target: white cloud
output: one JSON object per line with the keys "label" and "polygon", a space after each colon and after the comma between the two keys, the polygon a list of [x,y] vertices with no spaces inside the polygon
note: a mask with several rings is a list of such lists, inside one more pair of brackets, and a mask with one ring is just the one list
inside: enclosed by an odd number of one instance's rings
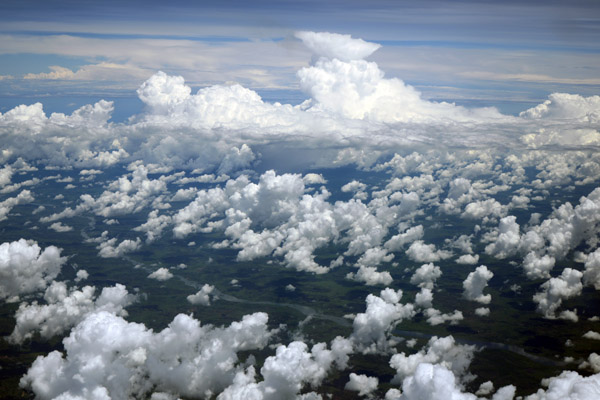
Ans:
{"label": "white cloud", "polygon": [[250,366],[245,372],[238,372],[234,379],[233,384],[224,390],[217,398],[221,400],[234,400],[242,398],[249,398],[259,400],[274,400],[283,398],[316,399],[321,397],[311,397],[297,396],[302,388],[309,385],[313,388],[317,388],[334,365],[341,369],[346,368],[347,356],[351,349],[343,339],[338,337],[331,343],[331,350],[328,350],[325,343],[316,343],[309,352],[308,347],[305,343],[298,341],[293,342],[288,345],[278,345],[275,356],[268,357],[260,371],[264,380],[256,384],[256,376],[254,367]]}
{"label": "white cloud", "polygon": [[600,340],[600,333],[593,331],[587,331],[583,336],[584,338],[596,340]]}
{"label": "white cloud", "polygon": [[557,316],[556,312],[561,305],[563,300],[571,298],[580,295],[583,288],[581,280],[583,275],[581,272],[570,268],[565,268],[560,276],[550,279],[541,285],[542,292],[538,292],[533,296],[533,300],[537,305],[537,311],[543,314],[545,318],[551,319],[560,318],[577,321],[577,316],[571,312],[563,312]]}
{"label": "white cloud", "polygon": [[[117,245],[117,238],[112,238],[101,242],[97,247],[99,250],[98,255],[103,258],[116,258],[121,257],[126,254],[138,250],[142,244],[140,239],[138,238],[134,241],[135,240],[126,239],[122,241]],[[104,239],[104,236],[100,239]]]}
{"label": "white cloud", "polygon": [[73,230],[72,226],[64,225],[60,222],[55,222],[49,226],[49,229],[51,229],[57,232],[68,232]]}
{"label": "white cloud", "polygon": [[9,243],[7,242],[0,244],[0,295],[0,299],[15,299],[20,295],[34,292],[39,290],[43,290],[56,278],[67,258],[60,256],[61,250],[54,246],[50,246],[42,250],[35,241],[28,241],[24,239]]}
{"label": "white cloud", "polygon": [[416,262],[436,262],[441,260],[446,259],[452,256],[451,252],[444,250],[436,250],[435,244],[426,244],[421,240],[415,240],[406,251],[406,253],[410,259]]}
{"label": "white cloud", "polygon": [[7,216],[16,205],[22,204],[26,204],[34,201],[34,198],[29,190],[24,190],[15,197],[9,198],[5,200],[0,202],[0,221],[6,220],[8,218]]}
{"label": "white cloud", "polygon": [[457,344],[452,336],[439,338],[434,336],[429,341],[425,347],[418,352],[408,356],[403,353],[393,355],[390,360],[389,364],[397,372],[392,381],[392,383],[399,383],[409,376],[414,375],[419,365],[424,363],[437,364],[442,366],[450,370],[456,375],[464,379],[468,379],[468,369],[473,358],[476,347],[473,345],[463,345]]}
{"label": "white cloud", "polygon": [[463,254],[465,255],[460,256],[456,261],[458,264],[473,265],[478,263],[479,259],[479,255]]}
{"label": "white cloud", "polygon": [[8,340],[14,343],[20,343],[32,337],[35,332],[39,332],[42,338],[47,339],[65,332],[78,323],[91,313],[99,311],[106,311],[118,315],[127,316],[127,312],[123,309],[132,303],[135,297],[129,294],[124,285],[117,284],[113,287],[104,287],[98,297],[94,296],[95,286],[86,286],[80,289],[76,288],[68,289],[65,283],[54,281],[46,290],[44,295],[45,305],[34,302],[30,304],[22,303],[15,315],[16,325]]}
{"label": "white cloud", "polygon": [[217,393],[232,383],[235,373],[240,370],[237,353],[241,351],[264,348],[272,333],[267,330],[268,316],[262,312],[248,315],[226,327],[201,326],[199,321],[182,314],[177,315],[168,327],[156,333],[137,323],[130,323],[111,313],[102,311],[90,314],[72,330],[70,335],[63,342],[66,355],[56,350],[36,360],[21,381],[22,386],[31,389],[38,398],[93,398],[101,394],[101,398],[128,398],[132,396],[150,396],[153,391],[171,393],[187,397],[196,396],[200,393]]}
{"label": "white cloud", "polygon": [[411,277],[410,283],[418,286],[422,288],[433,289],[435,282],[442,274],[442,272],[439,266],[436,266],[432,263],[421,265],[414,273]]}
{"label": "white cloud", "polygon": [[492,272],[488,270],[486,266],[481,265],[468,275],[463,284],[464,291],[463,296],[469,300],[472,300],[484,304],[489,304],[491,300],[491,295],[489,294],[485,295],[482,293],[484,288],[488,285],[488,281],[495,275]]}
{"label": "white cloud", "polygon": [[[214,286],[206,284],[195,294],[187,296],[187,299],[191,304],[198,305],[210,306],[210,296],[214,290]],[[154,279],[158,279],[158,273],[159,269],[152,274],[156,274],[157,276],[154,277]],[[167,280],[165,279],[159,279],[160,280]],[[171,274],[168,271],[166,272]],[[172,273],[171,276],[172,278]],[[214,299],[214,294],[213,297]]]}
{"label": "white cloud", "polygon": [[357,391],[359,396],[365,396],[370,394],[376,390],[380,380],[376,377],[371,377],[362,374],[358,375],[354,373],[350,373],[349,380],[343,389],[353,391]]}
{"label": "white cloud", "polygon": [[387,288],[381,291],[380,296],[369,294],[366,299],[367,307],[365,313],[358,313],[353,321],[353,332],[351,336],[358,349],[364,353],[369,353],[385,351],[389,350],[389,340],[388,335],[394,327],[404,319],[410,318],[415,314],[413,304],[401,304],[400,301],[402,294],[401,290],[395,291],[389,288]]}
{"label": "white cloud", "polygon": [[600,374],[584,377],[573,371],[564,371],[559,376],[548,379],[548,389],[539,389],[536,393],[524,398],[527,400],[551,400],[555,399],[574,400],[591,400],[600,396]]}
{"label": "white cloud", "polygon": [[[163,267],[162,267],[148,275],[148,278],[153,279],[160,281],[165,281],[170,279],[174,276],[173,275],[167,268]],[[200,302],[199,298],[193,296],[187,296],[192,298],[194,299],[189,301],[194,304],[194,301],[198,301],[198,305]]]}

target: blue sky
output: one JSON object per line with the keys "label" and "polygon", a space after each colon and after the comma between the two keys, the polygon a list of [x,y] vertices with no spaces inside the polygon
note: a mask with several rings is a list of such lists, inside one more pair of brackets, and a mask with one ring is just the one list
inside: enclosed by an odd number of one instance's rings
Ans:
{"label": "blue sky", "polygon": [[125,1],[4,1],[0,6],[0,89],[5,110],[16,97],[63,96],[135,97],[134,88],[158,70],[183,76],[194,88],[234,81],[260,92],[280,92],[283,98],[298,97],[296,71],[310,62],[311,55],[292,35],[297,30],[327,31],[347,34],[382,44],[382,48],[371,57],[389,77],[397,77],[416,87],[429,99],[500,106],[538,103],[553,91],[587,95],[598,94],[600,86],[600,4],[596,1],[561,2],[426,1],[265,1],[253,2]]}

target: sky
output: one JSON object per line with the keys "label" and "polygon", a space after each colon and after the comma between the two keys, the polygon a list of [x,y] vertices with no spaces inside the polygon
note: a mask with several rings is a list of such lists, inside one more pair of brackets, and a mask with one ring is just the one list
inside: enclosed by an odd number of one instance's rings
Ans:
{"label": "sky", "polygon": [[599,313],[600,267],[600,6],[598,2],[376,1],[170,2],[6,1],[0,4],[0,337],[2,383],[15,398],[27,393],[37,399],[184,398],[317,400],[332,397],[396,400],[493,400],[596,399],[600,397]]}
{"label": "sky", "polygon": [[[369,59],[379,64],[388,77],[396,77],[418,88],[430,100],[450,100],[469,105],[494,105],[514,114],[556,92],[595,94],[600,86],[599,55],[600,6],[594,1],[559,2],[423,1],[419,2],[397,1],[317,1],[201,2],[87,2],[4,1],[0,7],[0,84],[3,112],[11,108],[23,98],[76,95],[96,98],[135,97],[132,93],[144,80],[159,71],[183,76],[194,88],[220,83],[236,82],[272,97],[298,102],[307,97],[299,92],[296,71],[310,60],[310,55],[293,35],[298,30],[327,31],[348,34],[385,45]],[[58,103],[46,106],[60,109],[64,105]],[[126,105],[136,112],[135,101]]]}

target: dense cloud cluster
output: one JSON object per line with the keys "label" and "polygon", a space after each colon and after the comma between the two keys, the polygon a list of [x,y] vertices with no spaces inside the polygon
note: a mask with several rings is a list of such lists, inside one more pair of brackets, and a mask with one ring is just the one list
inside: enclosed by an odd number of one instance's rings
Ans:
{"label": "dense cloud cluster", "polygon": [[236,372],[240,370],[237,355],[239,351],[263,348],[268,341],[271,333],[266,327],[267,315],[263,313],[249,315],[227,327],[219,328],[201,324],[190,316],[180,314],[162,331],[155,333],[141,324],[127,322],[122,318],[106,311],[98,311],[90,314],[72,330],[70,335],[64,340],[65,354],[55,351],[36,360],[21,381],[21,386],[30,387],[39,399],[125,398],[148,395],[154,392],[175,393],[185,396],[209,395],[219,392],[232,383]]}
{"label": "dense cloud cluster", "polygon": [[[597,128],[598,96],[585,97],[558,93],[552,94],[546,102],[523,112],[520,117],[505,116],[493,108],[468,109],[451,103],[426,101],[416,89],[396,78],[386,78],[376,63],[365,60],[379,45],[333,33],[298,32],[296,36],[316,55],[314,63],[298,71],[300,86],[310,99],[297,106],[264,102],[257,93],[237,84],[206,87],[194,94],[181,77],[157,72],[138,89],[138,96],[148,110],[127,123],[111,124],[112,102],[103,101],[82,107],[69,115],[54,113],[47,117],[41,103],[22,105],[0,115],[0,136],[4,144],[2,162],[21,158],[55,164],[97,168],[140,159],[185,168],[213,169],[221,173],[247,168],[258,158],[257,148],[264,158],[270,152],[266,142],[274,140],[288,150],[295,148],[310,150],[312,160],[320,164],[363,162],[365,149],[371,149],[375,157],[391,147],[419,147],[424,143],[468,147],[493,145],[535,148],[558,146],[589,148],[598,146],[600,138]],[[502,211],[495,202],[473,203],[466,212],[465,217],[474,218],[489,210],[500,215]],[[451,200],[461,201],[456,191]],[[344,143],[347,149],[339,150],[339,143]]]}
{"label": "dense cloud cluster", "polygon": [[36,242],[21,239],[14,242],[0,244],[0,299],[5,300],[5,299],[12,300],[17,299],[21,295],[43,290],[55,279],[66,261],[66,257],[60,257],[61,250],[54,246],[50,246],[42,250]]}
{"label": "dense cloud cluster", "polygon": [[44,296],[45,304],[39,304],[35,301],[31,304],[22,303],[15,315],[16,325],[9,338],[10,342],[21,343],[27,339],[32,337],[35,332],[39,331],[40,336],[46,339],[65,332],[78,323],[91,313],[101,311],[106,311],[117,315],[126,316],[125,307],[131,304],[134,298],[123,285],[118,284],[112,287],[104,287],[99,296],[94,297],[95,287],[91,286],[86,286],[80,289],[74,288],[69,290],[64,282],[54,282],[46,290]]}

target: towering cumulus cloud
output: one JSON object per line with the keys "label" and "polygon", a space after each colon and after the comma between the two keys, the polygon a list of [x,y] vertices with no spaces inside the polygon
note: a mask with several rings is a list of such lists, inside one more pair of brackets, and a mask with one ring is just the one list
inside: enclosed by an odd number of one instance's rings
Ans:
{"label": "towering cumulus cloud", "polygon": [[[140,86],[138,96],[146,106],[145,112],[122,124],[109,123],[114,104],[104,101],[82,107],[69,115],[57,113],[46,116],[42,104],[23,105],[0,115],[0,137],[3,143],[2,160],[26,159],[61,164],[99,167],[137,159],[186,168],[217,169],[226,173],[236,168],[247,168],[256,158],[255,148],[264,157],[270,157],[270,146],[276,141],[280,148],[297,151],[310,150],[312,155],[304,161],[326,165],[362,161],[361,155],[368,148],[375,158],[394,149],[420,148],[424,144],[439,146],[479,147],[494,146],[517,148],[570,147],[598,147],[600,139],[597,126],[598,96],[586,97],[554,93],[548,101],[515,117],[500,114],[495,108],[465,108],[451,103],[426,101],[415,88],[396,78],[386,78],[376,63],[365,59],[378,49],[380,45],[343,35],[325,32],[299,32],[295,35],[316,55],[311,65],[298,71],[300,87],[310,97],[298,106],[266,102],[254,91],[236,84],[210,86],[193,93],[182,77],[158,72]],[[340,145],[354,151],[340,151]]]}

